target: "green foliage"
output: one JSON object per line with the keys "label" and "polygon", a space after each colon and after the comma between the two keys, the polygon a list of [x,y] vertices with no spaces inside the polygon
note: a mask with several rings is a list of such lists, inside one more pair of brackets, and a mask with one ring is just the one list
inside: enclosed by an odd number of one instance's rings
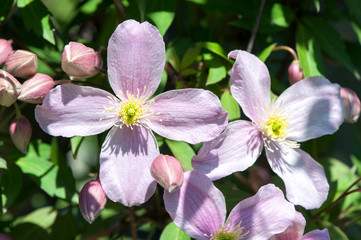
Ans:
{"label": "green foliage", "polygon": [[166,226],[161,235],[160,240],[166,240],[170,239],[179,240],[188,240],[192,239],[181,230],[172,222]]}

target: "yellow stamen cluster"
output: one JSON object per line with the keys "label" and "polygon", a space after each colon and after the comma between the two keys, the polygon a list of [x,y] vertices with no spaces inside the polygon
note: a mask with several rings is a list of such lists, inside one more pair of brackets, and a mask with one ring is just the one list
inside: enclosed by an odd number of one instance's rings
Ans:
{"label": "yellow stamen cluster", "polygon": [[229,221],[222,226],[221,224],[218,229],[219,230],[216,230],[214,234],[212,232],[211,236],[206,236],[210,238],[210,240],[239,240],[244,239],[244,237],[250,232],[248,231],[244,233],[243,234],[244,227],[241,227],[241,225],[242,221],[240,221],[232,230],[232,222],[231,218]]}
{"label": "yellow stamen cluster", "polygon": [[[147,128],[146,124],[152,116],[153,115],[157,115],[161,113],[154,114],[149,108],[155,102],[152,100],[145,102],[150,97],[140,94],[139,88],[137,91],[137,95],[135,96],[131,94],[127,91],[127,97],[125,98],[121,92],[119,98],[113,97],[109,97],[111,106],[104,106],[104,112],[110,112],[114,115],[107,116],[100,119],[101,120],[106,118],[110,118],[115,117],[120,121],[115,125],[121,127],[124,125],[133,129],[133,126],[137,126],[142,125]],[[122,101],[120,99],[126,99]],[[143,92],[145,92],[145,87]]]}
{"label": "yellow stamen cluster", "polygon": [[274,152],[274,150],[280,150],[275,143],[276,142],[289,147],[294,148],[298,148],[301,146],[297,142],[287,139],[289,132],[293,129],[288,129],[289,121],[287,120],[289,116],[286,112],[286,110],[281,108],[282,103],[276,103],[276,99],[274,98],[269,105],[262,108],[262,118],[259,114],[258,124],[254,124],[261,132],[263,136],[264,145],[269,151]]}

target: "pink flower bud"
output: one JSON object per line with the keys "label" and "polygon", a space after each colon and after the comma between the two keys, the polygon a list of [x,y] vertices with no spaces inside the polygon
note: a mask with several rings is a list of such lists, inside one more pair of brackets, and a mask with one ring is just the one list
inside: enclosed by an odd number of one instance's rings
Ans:
{"label": "pink flower bud", "polygon": [[38,104],[42,103],[43,100],[47,93],[54,87],[54,83],[53,79],[49,76],[44,74],[38,73],[24,82],[21,87],[21,92],[18,98],[19,100],[30,103]]}
{"label": "pink flower bud", "polygon": [[31,137],[32,132],[32,128],[30,122],[24,117],[18,117],[20,118],[15,118],[11,124],[9,130],[11,138],[13,142],[18,149],[24,153],[28,152],[27,151],[27,147]]}
{"label": "pink flower bud", "polygon": [[98,217],[106,205],[107,199],[106,195],[99,181],[97,180],[91,180],[84,185],[80,193],[79,198],[79,206],[82,214],[85,220],[91,223]]}
{"label": "pink flower bud", "polygon": [[12,47],[9,41],[8,41],[4,39],[0,39],[0,66],[1,68],[4,64],[8,55],[13,51]]}
{"label": "pink flower bud", "polygon": [[181,165],[177,159],[171,156],[165,155],[160,154],[153,162],[151,166],[151,174],[156,181],[165,189],[169,192],[173,192],[181,186],[183,182],[183,170]]}
{"label": "pink flower bud", "polygon": [[36,73],[38,65],[37,58],[36,54],[33,53],[25,50],[16,50],[9,54],[6,60],[5,65],[6,70],[14,76],[17,77],[26,78]]}
{"label": "pink flower bud", "polygon": [[93,76],[98,73],[98,69],[102,67],[102,60],[100,54],[92,49],[80,43],[75,42],[71,42],[67,45],[66,45],[62,54],[62,70],[73,78],[88,78]]}
{"label": "pink flower bud", "polygon": [[303,71],[300,67],[300,64],[298,60],[294,60],[291,64],[288,69],[288,73],[289,81],[291,85],[303,79],[304,77]]}
{"label": "pink flower bud", "polygon": [[360,115],[361,106],[360,101],[360,100],[357,95],[353,90],[347,88],[341,87],[340,93],[342,101],[344,106],[345,118],[345,122],[352,123],[356,123]]}
{"label": "pink flower bud", "polygon": [[8,107],[9,106],[13,104],[16,100],[20,93],[21,85],[12,75],[5,71],[0,69],[0,105]]}

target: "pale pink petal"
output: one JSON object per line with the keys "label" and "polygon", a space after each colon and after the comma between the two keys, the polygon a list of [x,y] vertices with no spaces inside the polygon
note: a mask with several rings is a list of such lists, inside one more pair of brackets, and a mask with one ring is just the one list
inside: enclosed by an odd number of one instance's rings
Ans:
{"label": "pale pink petal", "polygon": [[210,179],[204,175],[195,171],[184,172],[184,181],[182,186],[174,192],[170,193],[166,191],[164,193],[164,203],[167,211],[176,225],[188,235],[195,239],[204,240],[209,240],[209,237],[206,237],[205,234],[209,236],[212,234],[212,230],[217,230],[220,224],[224,224],[226,212],[225,200],[222,193],[215,187]]}
{"label": "pale pink petal", "polygon": [[151,100],[155,102],[149,109],[154,112],[148,124],[149,127],[161,136],[174,140],[181,141],[185,141],[192,144],[211,140],[218,136],[227,125],[228,115],[226,111],[221,106],[220,100],[212,92],[201,89],[182,89],[168,91],[157,96]]}
{"label": "pale pink petal", "polygon": [[329,233],[327,229],[322,229],[324,230],[314,230],[306,234],[302,237],[302,240],[330,240],[330,238]]}
{"label": "pale pink petal", "polygon": [[301,239],[303,235],[306,222],[304,218],[301,213],[297,212],[296,211],[295,216],[290,226],[283,232],[275,235],[268,240],[301,240]]}
{"label": "pale pink petal", "polygon": [[340,96],[340,87],[336,84],[332,84],[326,79],[322,77],[310,77],[296,83],[284,91],[277,100],[277,103],[282,103],[282,109],[285,109],[287,114],[289,115],[289,124],[287,128],[291,129],[288,134],[290,139],[300,142],[319,137],[326,134],[332,134],[337,130],[344,119],[343,106]]}
{"label": "pale pink petal", "polygon": [[295,205],[300,205],[307,209],[312,209],[319,208],[326,199],[328,195],[329,185],[327,181],[323,167],[308,154],[299,148],[291,148],[284,146],[277,146],[280,150],[272,152],[266,149],[266,154],[271,167],[275,173],[281,177],[285,183],[287,199]]}
{"label": "pale pink petal", "polygon": [[119,202],[126,206],[132,206],[141,204],[147,201],[153,194],[156,188],[156,182],[152,177],[150,173],[150,167],[154,159],[159,155],[159,151],[155,137],[151,131],[143,127],[133,126],[133,130],[123,125],[123,128],[115,127],[112,128],[103,144],[100,156],[100,180],[103,188],[106,194],[111,200]]}
{"label": "pale pink petal", "polygon": [[43,100],[43,104],[35,107],[35,117],[41,128],[50,135],[67,137],[78,136],[85,136],[98,134],[108,129],[116,122],[116,118],[106,118],[100,121],[100,119],[109,115],[109,113],[104,112],[104,106],[110,105],[108,97],[112,97],[112,94],[100,89],[70,84],[58,86],[50,91]]}
{"label": "pale pink petal", "polygon": [[276,234],[285,231],[292,221],[294,219],[295,211],[294,205],[285,200],[284,196],[281,190],[272,184],[268,184],[260,188],[258,192],[253,196],[242,201],[234,207],[229,216],[227,221],[231,220],[234,228],[241,221],[240,227],[244,227],[243,234],[248,233],[244,238],[246,239],[259,240],[267,239]]}
{"label": "pale pink petal", "polygon": [[228,56],[236,59],[231,71],[231,91],[232,95],[240,105],[245,115],[255,122],[261,117],[263,113],[261,109],[268,105],[270,101],[270,78],[268,70],[264,63],[254,55],[242,50],[232,51]]}
{"label": "pale pink petal", "polygon": [[219,179],[237,171],[242,171],[253,165],[253,164],[262,152],[263,147],[262,134],[256,129],[255,129],[251,122],[243,120],[238,120],[230,123],[225,130],[216,139],[204,143],[196,156],[192,160],[192,165],[194,169],[207,175],[210,179],[215,180]]}
{"label": "pale pink petal", "polygon": [[127,20],[119,25],[111,37],[108,44],[108,54],[107,58],[108,66],[108,75],[111,86],[115,93],[118,95],[122,92],[121,98],[127,98],[127,90],[130,94],[137,95],[138,89],[141,94],[148,97],[153,94],[159,85],[164,68],[165,62],[165,48],[163,39],[156,28],[147,22],[139,23],[134,20]]}

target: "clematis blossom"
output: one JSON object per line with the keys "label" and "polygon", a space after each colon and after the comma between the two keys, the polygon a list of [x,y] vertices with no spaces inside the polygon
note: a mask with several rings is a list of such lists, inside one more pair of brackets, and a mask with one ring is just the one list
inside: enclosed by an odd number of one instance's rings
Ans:
{"label": "clematis blossom", "polygon": [[126,206],[138,205],[148,200],[155,190],[156,184],[150,173],[150,167],[152,162],[159,154],[157,142],[151,129],[160,135],[170,139],[194,143],[212,140],[224,129],[227,123],[228,115],[221,107],[219,99],[211,92],[200,89],[186,89],[169,91],[149,99],[156,90],[160,82],[165,63],[165,48],[163,39],[156,28],[147,22],[139,23],[133,20],[128,20],[119,25],[109,40],[107,60],[109,81],[115,95],[103,90],[91,87],[70,84],[58,86],[50,91],[45,98],[42,105],[36,107],[35,113],[36,119],[43,130],[51,135],[67,137],[95,135],[110,129],[102,146],[100,156],[100,181],[105,193],[111,200],[119,202]]}
{"label": "clematis blossom", "polygon": [[327,229],[319,230],[314,230],[304,235],[304,230],[306,223],[305,219],[302,215],[301,213],[297,212],[296,213],[291,225],[283,232],[275,235],[268,239],[271,240],[330,240],[330,237]]}
{"label": "clematis blossom", "polygon": [[281,177],[285,184],[288,200],[296,205],[300,205],[308,209],[319,208],[327,198],[329,187],[323,167],[308,154],[300,149],[300,142],[319,137],[326,134],[332,134],[338,129],[344,118],[343,106],[340,96],[340,89],[339,85],[331,83],[323,77],[310,77],[296,83],[287,89],[275,100],[270,99],[270,78],[268,70],[265,64],[255,56],[244,51],[237,50],[231,52],[228,56],[236,59],[231,71],[231,92],[233,96],[240,105],[244,113],[251,121],[240,120],[230,123],[223,133],[215,139],[204,144],[192,161],[193,168],[198,171],[203,172],[213,180],[219,179],[236,171],[243,171],[252,165],[260,155],[264,147],[269,164],[273,171]]}
{"label": "clematis blossom", "polygon": [[171,193],[164,191],[164,201],[166,210],[178,227],[191,237],[200,240],[235,240],[246,239],[259,240],[267,239],[278,233],[284,232],[293,221],[295,213],[294,205],[285,200],[284,196],[281,190],[271,184],[261,187],[255,195],[240,202],[234,207],[226,221],[226,210],[225,199],[221,191],[216,188],[208,177],[203,174],[196,171],[184,172],[184,183],[179,189]]}

